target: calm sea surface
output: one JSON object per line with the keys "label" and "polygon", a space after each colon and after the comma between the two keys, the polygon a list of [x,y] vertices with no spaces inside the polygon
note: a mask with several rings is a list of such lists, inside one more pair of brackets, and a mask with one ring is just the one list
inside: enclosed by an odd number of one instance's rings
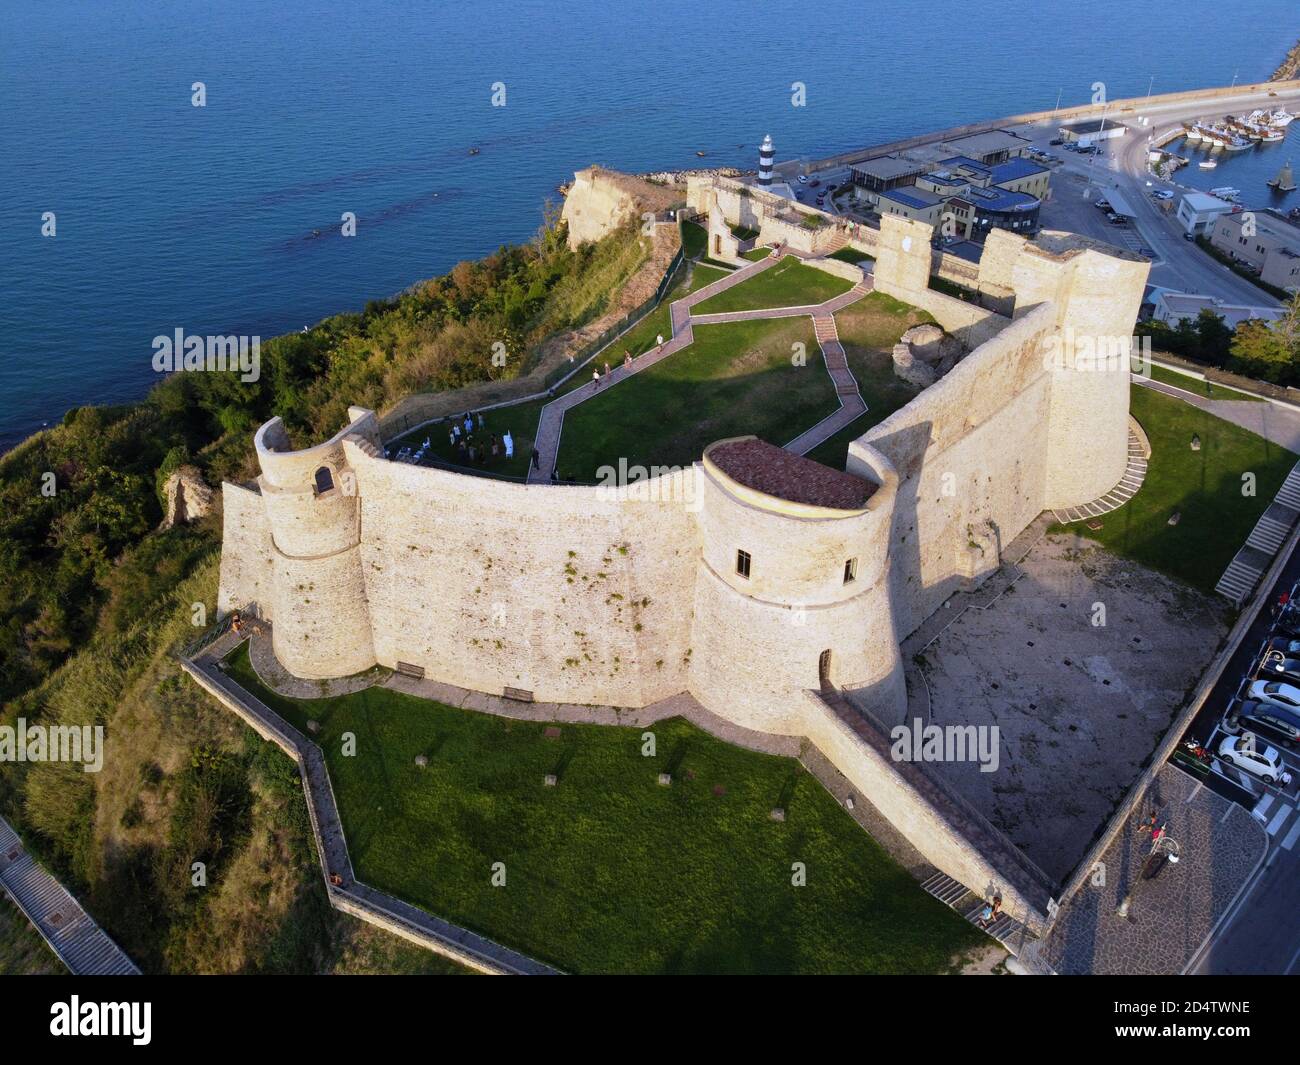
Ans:
{"label": "calm sea surface", "polygon": [[[1165,91],[1265,78],[1300,34],[1300,6],[1292,0],[1182,0],[1177,9],[1127,0],[861,3],[689,2],[374,2],[90,2],[7,0],[0,13],[0,449],[78,404],[139,398],[153,381],[151,339],[164,333],[275,335],[389,294],[535,231],[543,203],[574,170],[595,161],[629,170],[754,163],[757,142],[770,131],[781,157],[829,153],[980,118],[1086,101],[1099,80],[1113,97]],[[1246,185],[1270,177],[1282,152],[1247,163],[1234,160],[1195,183]],[[340,215],[357,214],[358,236],[339,236]],[[191,106],[191,84],[206,83],[207,107]],[[56,213],[57,237],[41,237],[41,216]],[[791,107],[791,84],[806,84],[807,106]],[[490,106],[496,82],[506,85],[506,107]]]}

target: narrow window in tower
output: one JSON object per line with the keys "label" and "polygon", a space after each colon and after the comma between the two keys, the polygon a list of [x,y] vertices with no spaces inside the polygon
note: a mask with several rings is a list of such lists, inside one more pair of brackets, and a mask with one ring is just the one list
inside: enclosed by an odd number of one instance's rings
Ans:
{"label": "narrow window in tower", "polygon": [[856,578],[856,558],[850,558],[844,563],[843,583],[848,584],[854,582]]}
{"label": "narrow window in tower", "polygon": [[736,570],[737,574],[746,579],[750,578],[751,557],[749,553],[743,550],[737,550]]}

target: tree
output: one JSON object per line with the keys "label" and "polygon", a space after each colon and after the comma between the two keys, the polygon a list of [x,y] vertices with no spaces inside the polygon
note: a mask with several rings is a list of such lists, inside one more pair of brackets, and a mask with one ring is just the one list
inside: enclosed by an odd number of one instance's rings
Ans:
{"label": "tree", "polygon": [[1288,384],[1300,380],[1300,295],[1296,295],[1288,307],[1285,316],[1272,324],[1259,319],[1243,322],[1237,328],[1231,346],[1231,359],[1229,367],[1232,371],[1278,384]]}

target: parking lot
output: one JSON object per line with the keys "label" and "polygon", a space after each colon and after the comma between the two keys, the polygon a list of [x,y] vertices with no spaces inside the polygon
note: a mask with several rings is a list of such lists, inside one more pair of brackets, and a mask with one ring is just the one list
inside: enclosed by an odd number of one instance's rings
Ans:
{"label": "parking lot", "polygon": [[1018,567],[1007,567],[974,594],[959,594],[904,644],[904,657],[915,664],[909,672],[909,717],[940,725],[972,725],[998,729],[999,762],[989,773],[974,761],[943,763],[937,770],[1051,877],[1067,877],[1135,779],[1197,681],[1229,626],[1228,604],[1105,551],[1089,541],[1067,534],[1040,539]]}

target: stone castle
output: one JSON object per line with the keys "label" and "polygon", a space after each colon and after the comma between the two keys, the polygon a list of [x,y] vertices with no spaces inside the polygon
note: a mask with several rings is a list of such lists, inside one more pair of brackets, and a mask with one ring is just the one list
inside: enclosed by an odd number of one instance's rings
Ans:
{"label": "stone castle", "polygon": [[[718,441],[693,466],[624,488],[508,482],[387,460],[376,413],[356,407],[335,437],[305,450],[292,451],[279,418],[262,425],[254,439],[262,473],[254,486],[226,484],[219,609],[257,608],[273,625],[273,650],[289,672],[304,678],[343,678],[378,664],[491,694],[521,688],[538,701],[640,707],[687,691],[715,715],[746,729],[808,738],[940,870],[979,889],[993,884],[1035,921],[1045,913],[1048,892],[989,851],[925,784],[900,773],[847,715],[841,692],[886,725],[901,721],[907,709],[899,642],[957,590],[971,588],[999,566],[1000,550],[1044,511],[1081,505],[1107,494],[1124,475],[1128,449],[1129,364],[1082,358],[1083,341],[1131,336],[1149,264],[1135,255],[1070,234],[990,234],[978,271],[979,287],[1006,315],[929,289],[934,266],[930,225],[886,216],[874,247],[876,289],[928,311],[971,350],[948,373],[850,444],[846,471],[833,470],[751,438]],[[747,201],[708,179],[691,189],[692,206],[708,219],[712,254]],[[776,218],[760,241],[786,238]]]}

